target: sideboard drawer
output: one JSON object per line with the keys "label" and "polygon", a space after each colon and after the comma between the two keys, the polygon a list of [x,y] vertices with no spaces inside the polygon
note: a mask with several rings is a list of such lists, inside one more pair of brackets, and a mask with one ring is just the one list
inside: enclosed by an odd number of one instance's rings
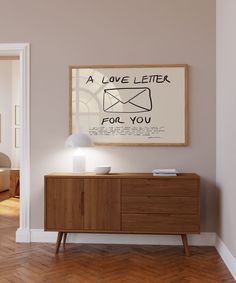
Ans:
{"label": "sideboard drawer", "polygon": [[186,214],[188,215],[182,214],[146,214],[122,214],[122,231],[126,232],[147,233],[152,233],[175,234],[177,230],[180,233],[200,233],[199,220],[199,216],[194,214]]}
{"label": "sideboard drawer", "polygon": [[194,197],[173,197],[151,196],[143,196],[139,197],[133,196],[124,196],[122,199],[122,212],[125,213],[161,213],[184,214],[194,214],[198,213],[199,207],[198,199]]}
{"label": "sideboard drawer", "polygon": [[164,178],[152,179],[122,179],[122,195],[125,196],[177,196],[182,197],[180,196],[187,197],[185,196],[197,197],[199,193],[199,179],[183,179],[176,177],[172,177],[168,178]]}
{"label": "sideboard drawer", "polygon": [[182,241],[186,255],[189,255],[187,237],[186,233],[200,233],[200,198],[199,200],[200,177],[193,173],[181,173],[173,177],[155,177],[150,173],[117,173],[105,175],[66,173],[54,173],[45,176],[45,231],[58,231],[56,254],[58,251],[63,237],[64,244],[68,233],[72,232],[107,233],[121,233],[125,234],[129,233],[140,234],[181,234]]}

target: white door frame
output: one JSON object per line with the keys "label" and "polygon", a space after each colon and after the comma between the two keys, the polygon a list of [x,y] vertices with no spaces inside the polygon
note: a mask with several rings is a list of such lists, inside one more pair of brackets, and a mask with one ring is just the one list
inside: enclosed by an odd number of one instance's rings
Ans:
{"label": "white door frame", "polygon": [[9,44],[0,44],[0,56],[19,56],[20,64],[20,99],[21,135],[20,166],[20,225],[16,232],[16,242],[30,242],[30,47],[29,43],[13,43]]}

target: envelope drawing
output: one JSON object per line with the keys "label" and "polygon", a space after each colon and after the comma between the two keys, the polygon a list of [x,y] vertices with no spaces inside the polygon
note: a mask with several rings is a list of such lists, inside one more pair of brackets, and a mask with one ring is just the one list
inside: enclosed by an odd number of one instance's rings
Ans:
{"label": "envelope drawing", "polygon": [[120,88],[104,89],[103,98],[103,111],[110,113],[134,113],[147,112],[152,110],[152,103],[151,92],[150,88],[146,87],[138,87],[136,88]]}

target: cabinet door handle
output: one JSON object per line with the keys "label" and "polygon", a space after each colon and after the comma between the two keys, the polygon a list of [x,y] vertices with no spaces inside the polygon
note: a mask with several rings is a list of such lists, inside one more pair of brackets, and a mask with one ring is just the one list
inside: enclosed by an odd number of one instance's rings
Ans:
{"label": "cabinet door handle", "polygon": [[81,192],[81,215],[84,216],[84,192]]}

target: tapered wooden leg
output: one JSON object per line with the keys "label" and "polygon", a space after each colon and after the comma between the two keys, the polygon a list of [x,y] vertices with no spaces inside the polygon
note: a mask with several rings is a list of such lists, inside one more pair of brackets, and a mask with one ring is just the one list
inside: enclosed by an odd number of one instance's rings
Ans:
{"label": "tapered wooden leg", "polygon": [[63,236],[63,232],[58,232],[57,241],[56,245],[56,249],[55,253],[57,254],[59,250],[61,242]]}
{"label": "tapered wooden leg", "polygon": [[185,253],[186,256],[190,256],[189,248],[188,244],[187,235],[185,234],[181,234],[181,236],[182,240]]}
{"label": "tapered wooden leg", "polygon": [[68,234],[64,232],[63,239],[63,247],[65,247],[67,235]]}

